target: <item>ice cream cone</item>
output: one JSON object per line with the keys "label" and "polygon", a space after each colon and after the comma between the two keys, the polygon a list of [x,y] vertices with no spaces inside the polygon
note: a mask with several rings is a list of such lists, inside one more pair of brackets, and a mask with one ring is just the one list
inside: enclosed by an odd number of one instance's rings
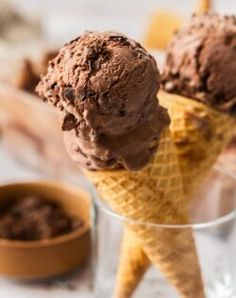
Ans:
{"label": "ice cream cone", "polygon": [[[161,90],[159,97],[161,104],[167,108],[172,120],[170,128],[177,151],[185,192],[188,194],[202,181],[210,170],[220,154],[224,149],[231,139],[234,133],[236,122],[234,118],[226,114],[209,107],[204,104],[186,97],[167,93]],[[192,198],[189,194],[188,198]]]}
{"label": "ice cream cone", "polygon": [[198,13],[204,13],[211,9],[212,7],[212,2],[214,1],[210,0],[199,0],[198,5],[196,11]]}
{"label": "ice cream cone", "polygon": [[[151,21],[148,28],[147,33],[145,40],[145,46],[148,48],[161,50],[165,50],[167,47],[175,31],[181,27],[185,21],[183,16],[177,13],[172,12],[167,10],[157,10],[152,13],[151,17]],[[197,5],[194,12],[199,14],[204,13],[210,10],[213,5],[212,0],[198,0]],[[164,28],[164,30],[160,30],[160,28]]]}
{"label": "ice cream cone", "polygon": [[[136,172],[132,172],[124,170],[96,171],[86,171],[86,175],[96,186],[103,200],[116,212],[128,218],[140,222],[135,224],[127,222],[126,226],[137,238],[144,248],[151,262],[159,268],[169,281],[178,290],[182,297],[189,297],[199,298],[204,296],[201,274],[194,242],[191,230],[159,230],[147,224],[154,223],[159,224],[163,223],[170,224],[175,224],[186,223],[188,211],[186,207],[186,198],[183,192],[182,178],[180,174],[178,161],[174,145],[172,142],[170,133],[167,128],[163,133],[159,144],[158,151],[154,157],[153,161],[144,169]],[[123,288],[123,278],[127,277],[126,286],[128,285],[130,276],[118,275],[118,281],[122,282],[121,288],[118,283],[116,290],[115,297],[130,297],[133,288]],[[138,269],[136,277],[140,279],[142,275]],[[188,270],[191,266],[192,270]],[[128,261],[129,257],[126,255]]]}
{"label": "ice cream cone", "polygon": [[124,231],[121,250],[120,255],[118,269],[115,292],[114,297],[124,298],[131,297],[137,286],[141,281],[147,269],[150,265],[149,259],[143,249],[139,249],[143,246],[141,242],[132,230],[126,228]]}
{"label": "ice cream cone", "polygon": [[113,210],[126,218],[126,226],[142,244],[151,262],[159,267],[171,284],[175,286],[183,298],[203,298],[204,294],[198,259],[191,230],[177,230],[166,229],[162,231],[149,224],[178,224],[187,222],[187,214],[186,201],[175,147],[172,141],[168,127],[170,122],[169,116],[165,108],[159,105],[156,95],[160,86],[160,75],[154,58],[137,42],[117,32],[92,32],[86,32],[63,47],[56,58],[51,62],[47,73],[42,79],[37,88],[39,95],[47,102],[57,107],[61,117],[61,125],[67,149],[72,159],[83,167],[88,178],[97,186],[102,198]]}
{"label": "ice cream cone", "polygon": [[[175,144],[177,151],[183,183],[184,190],[187,198],[191,200],[191,194],[206,176],[210,170],[220,154],[233,136],[235,124],[235,120],[231,117],[227,115],[210,108],[203,104],[185,97],[172,94],[161,91],[159,95],[160,104],[167,108],[172,120],[170,128],[173,140]],[[124,279],[118,283],[123,285],[121,288],[126,288],[125,293],[130,293],[123,297],[130,297],[132,293],[139,283],[140,279],[145,273],[150,263],[148,258],[142,250],[139,242],[134,239],[130,241],[125,233],[120,266],[120,272],[119,276],[129,276],[127,280]],[[127,259],[125,267],[122,259]],[[132,256],[128,260],[127,255]]]}

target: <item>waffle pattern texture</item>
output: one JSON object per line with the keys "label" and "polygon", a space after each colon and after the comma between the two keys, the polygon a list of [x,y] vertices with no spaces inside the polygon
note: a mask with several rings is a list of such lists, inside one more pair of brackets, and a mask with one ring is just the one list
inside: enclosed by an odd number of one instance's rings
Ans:
{"label": "waffle pattern texture", "polygon": [[[191,99],[181,96],[171,94],[161,91],[158,96],[161,105],[167,108],[171,118],[171,124],[170,128],[172,137],[177,153],[183,183],[184,191],[186,195],[187,202],[184,207],[188,208],[193,191],[200,185],[210,170],[220,154],[233,136],[234,130],[236,123],[234,119],[227,115],[210,108],[203,104]],[[125,233],[123,242],[125,243],[121,256],[121,264],[123,264],[122,258],[127,259],[126,266],[122,268],[122,274],[129,277],[129,287],[133,292],[139,284],[140,276],[143,276],[148,268],[150,263],[148,258],[142,249],[139,242],[134,240],[130,241]],[[123,297],[131,297],[131,295],[127,295]],[[126,255],[131,256],[129,260]]]}
{"label": "waffle pattern texture", "polygon": [[[157,152],[152,161],[147,167],[142,170],[136,172],[132,172],[124,170],[98,171],[87,171],[86,175],[95,185],[105,203],[117,213],[127,218],[126,226],[137,238],[151,262],[159,268],[173,286],[178,290],[182,297],[195,298],[203,298],[204,296],[201,274],[194,241],[191,229],[158,229],[150,224],[182,224],[187,222],[187,217],[188,211],[186,207],[186,198],[183,187],[182,179],[175,147],[173,143],[169,129],[165,129],[162,135]],[[131,296],[121,296],[118,283],[116,291],[116,298]],[[121,279],[118,275],[118,282],[124,280],[124,271],[118,270],[122,275]],[[124,290],[124,283],[119,287]],[[121,265],[126,266],[122,260]],[[132,292],[132,289],[124,292]],[[131,284],[128,281],[125,285]],[[135,223],[129,220],[137,221]]]}

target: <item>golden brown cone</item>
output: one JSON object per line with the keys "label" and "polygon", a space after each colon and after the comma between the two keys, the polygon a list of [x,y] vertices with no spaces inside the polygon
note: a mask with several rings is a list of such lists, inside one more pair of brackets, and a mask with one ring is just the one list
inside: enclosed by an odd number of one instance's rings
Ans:
{"label": "golden brown cone", "polygon": [[[87,171],[85,175],[94,183],[102,198],[115,212],[130,219],[140,222],[140,224],[125,223],[140,241],[152,263],[159,267],[162,272],[172,285],[178,290],[182,297],[187,298],[205,298],[204,294],[200,269],[197,254],[191,229],[186,230],[166,229],[162,231],[144,223],[153,223],[178,224],[187,222],[186,198],[183,191],[182,179],[180,173],[176,151],[168,128],[162,134],[157,152],[152,161],[147,167],[140,171],[134,172],[123,170],[97,171]],[[118,296],[119,291],[116,291],[116,298],[123,296]]]}
{"label": "golden brown cone", "polygon": [[185,97],[172,94],[161,91],[159,94],[160,103],[167,108],[171,118],[171,123],[170,128],[173,140],[177,151],[185,192],[188,198],[192,197],[188,194],[197,187],[206,176],[219,156],[231,139],[234,133],[236,125],[236,121],[233,117],[206,106],[207,105]]}
{"label": "golden brown cone", "polygon": [[204,13],[211,9],[212,7],[212,0],[199,0],[199,1],[196,11],[198,13]]}
{"label": "golden brown cone", "polygon": [[[191,194],[206,176],[221,153],[232,137],[235,130],[236,121],[231,117],[206,106],[204,104],[188,98],[160,91],[158,95],[159,99],[161,105],[167,108],[171,118],[171,124],[170,128],[173,140],[176,146],[183,182],[184,190],[189,200],[191,198]],[[125,263],[122,260],[127,254],[133,257],[126,261],[126,265],[120,268],[120,275],[124,276],[129,275],[129,280],[128,284],[123,278],[123,286],[120,287],[129,289],[130,295],[125,298],[130,297],[140,282],[140,276],[143,276],[148,268],[150,263],[148,258],[145,254],[137,241],[132,240],[132,245],[128,245],[129,241],[124,238],[125,247],[122,251],[121,257],[121,265]]]}
{"label": "golden brown cone", "polygon": [[131,297],[136,287],[141,281],[146,271],[150,264],[150,262],[143,249],[139,248],[143,246],[133,231],[128,228],[125,228],[122,243],[121,252],[119,260],[117,276],[115,292],[113,297],[120,298],[124,298]]}
{"label": "golden brown cone", "polygon": [[[153,49],[164,50],[166,49],[173,36],[174,32],[182,26],[184,22],[183,16],[177,14],[171,11],[166,10],[162,10],[158,10],[153,12],[150,19],[150,24],[149,24],[145,40],[145,47]],[[195,9],[195,13],[201,14],[206,12],[212,8],[212,0],[198,0],[197,5]],[[164,28],[164,30],[160,30],[160,28]]]}

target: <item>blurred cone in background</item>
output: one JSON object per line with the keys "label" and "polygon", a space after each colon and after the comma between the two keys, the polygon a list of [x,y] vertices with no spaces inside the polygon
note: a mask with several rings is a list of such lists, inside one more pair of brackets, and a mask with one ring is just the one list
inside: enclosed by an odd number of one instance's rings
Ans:
{"label": "blurred cone in background", "polygon": [[[169,11],[155,11],[151,17],[150,25],[149,26],[145,40],[145,46],[148,48],[160,50],[165,50],[172,36],[176,30],[180,28],[184,21],[182,16],[176,14]],[[203,13],[207,11],[212,8],[212,0],[199,0],[197,6],[195,10],[196,13]]]}
{"label": "blurred cone in background", "polygon": [[173,13],[165,11],[155,11],[151,17],[151,21],[149,27],[146,38],[145,43],[146,48],[158,49],[159,50],[164,50],[169,42],[169,41],[176,30],[181,27],[182,23],[182,18],[179,16]]}
{"label": "blurred cone in background", "polygon": [[198,13],[204,13],[209,10],[212,9],[212,2],[214,1],[210,0],[199,0],[198,3],[198,5],[196,11]]}

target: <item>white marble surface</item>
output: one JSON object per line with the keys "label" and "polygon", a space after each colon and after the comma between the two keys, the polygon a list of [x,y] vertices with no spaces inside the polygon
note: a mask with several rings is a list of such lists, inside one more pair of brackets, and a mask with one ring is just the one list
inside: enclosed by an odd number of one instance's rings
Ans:
{"label": "white marble surface", "polygon": [[[9,279],[0,276],[0,298],[32,298],[30,297],[39,298],[90,298],[92,297],[90,289],[91,287],[91,271],[89,267],[87,267],[69,276],[62,278],[54,280],[41,282],[35,282],[27,283]],[[43,177],[38,174],[24,168],[14,161],[0,145],[0,184],[3,183],[19,180],[24,180],[29,179],[31,180]]]}
{"label": "white marble surface", "polygon": [[3,298],[32,298],[30,297],[39,298],[59,298],[57,297],[66,298],[92,298],[93,296],[88,288],[87,283],[83,274],[79,273],[74,276],[63,280],[57,280],[49,282],[34,283],[30,283],[13,281],[8,279],[0,278],[0,297]]}

